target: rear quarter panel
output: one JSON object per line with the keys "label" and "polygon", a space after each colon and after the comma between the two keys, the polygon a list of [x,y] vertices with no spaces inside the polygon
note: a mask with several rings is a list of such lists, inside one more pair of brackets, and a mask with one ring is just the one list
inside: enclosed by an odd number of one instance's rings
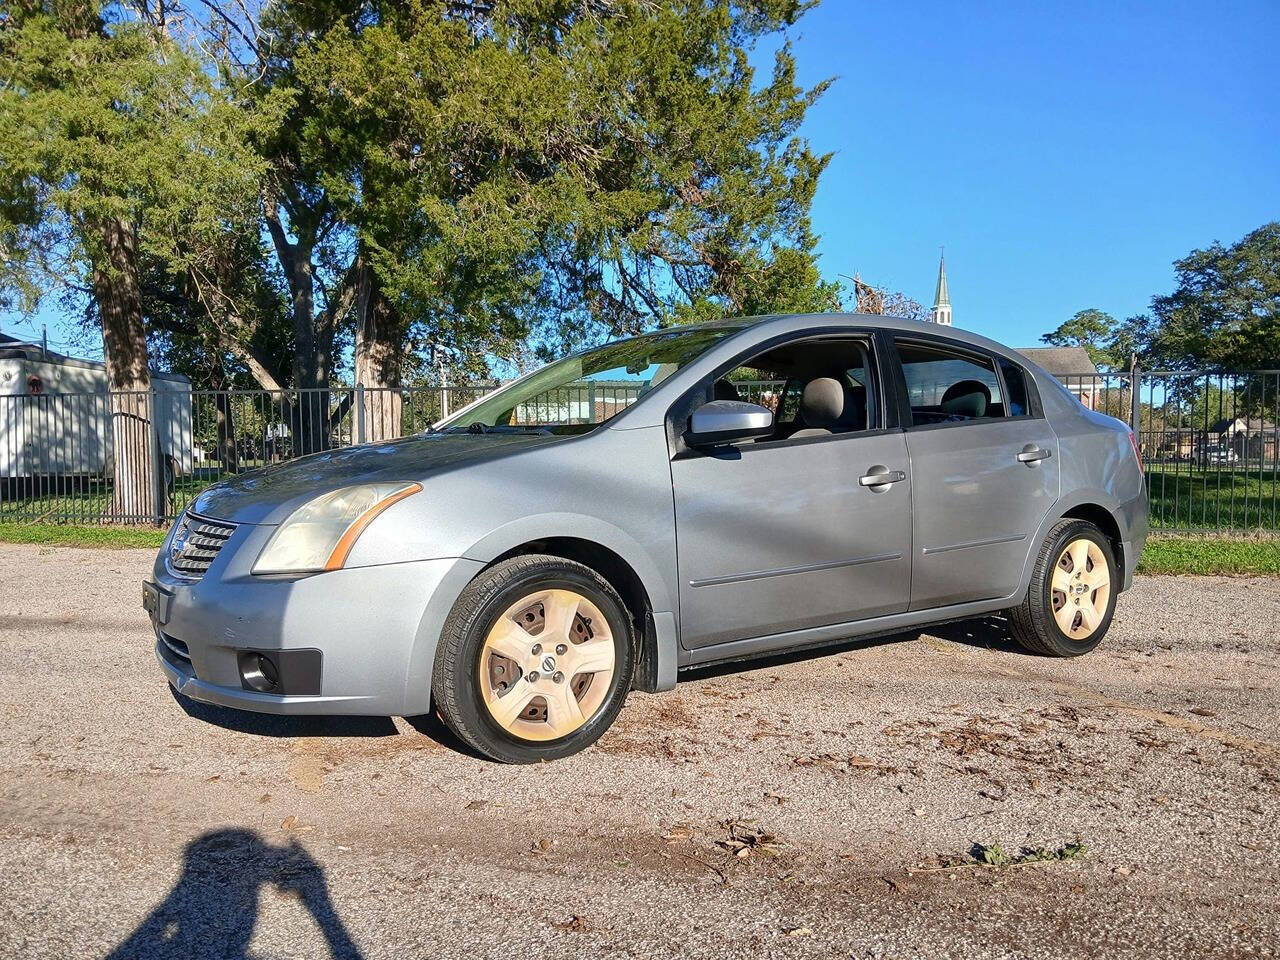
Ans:
{"label": "rear quarter panel", "polygon": [[1108,510],[1116,522],[1127,554],[1123,559],[1127,587],[1148,530],[1147,498],[1144,478],[1132,448],[1128,426],[1120,420],[1088,409],[1048,374],[1037,369],[1035,373],[1046,415],[1059,439],[1060,457],[1061,499],[1052,513],[1038,542],[1057,519],[1080,505],[1096,504]]}

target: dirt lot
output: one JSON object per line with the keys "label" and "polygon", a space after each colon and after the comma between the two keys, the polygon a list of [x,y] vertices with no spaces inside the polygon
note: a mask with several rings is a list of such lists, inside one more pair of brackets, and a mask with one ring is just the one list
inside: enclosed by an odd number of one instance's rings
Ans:
{"label": "dirt lot", "polygon": [[[1056,662],[1019,653],[993,618],[799,658],[696,673],[667,695],[633,695],[615,729],[584,755],[541,767],[505,768],[459,754],[428,720],[272,720],[178,702],[159,674],[137,591],[151,554],[0,546],[0,956],[7,957],[372,957],[749,956],[894,957],[1276,956],[1280,938],[1280,580],[1145,578],[1123,599],[1105,647],[1079,662]],[[1023,847],[1063,850],[1065,859],[999,868],[971,865],[974,844],[995,844],[1015,856]]]}

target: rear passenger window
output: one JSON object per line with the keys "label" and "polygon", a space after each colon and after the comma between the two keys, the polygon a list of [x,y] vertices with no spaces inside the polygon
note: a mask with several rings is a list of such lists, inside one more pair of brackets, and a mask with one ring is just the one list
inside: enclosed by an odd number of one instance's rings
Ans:
{"label": "rear passenger window", "polygon": [[[899,342],[898,349],[901,358],[914,426],[1006,417],[1006,408],[992,360],[939,347]],[[1022,406],[1025,410],[1025,387]]]}
{"label": "rear passenger window", "polygon": [[999,362],[1008,396],[1008,415],[1012,417],[1030,415],[1030,410],[1026,381],[1024,372],[1019,366],[1004,358],[1000,358]]}

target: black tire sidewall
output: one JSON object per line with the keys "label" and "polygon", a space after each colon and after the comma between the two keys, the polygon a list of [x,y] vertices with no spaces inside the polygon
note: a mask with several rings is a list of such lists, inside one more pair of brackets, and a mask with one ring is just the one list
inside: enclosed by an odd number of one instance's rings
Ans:
{"label": "black tire sidewall", "polygon": [[[1061,657],[1079,656],[1095,649],[1106,636],[1114,614],[1119,591],[1117,567],[1112,546],[1101,530],[1091,523],[1080,519],[1059,530],[1038,574],[1037,588],[1043,613],[1038,619],[1043,626],[1040,637],[1052,654]],[[1053,614],[1052,599],[1052,576],[1059,558],[1068,544],[1081,538],[1088,539],[1100,548],[1107,564],[1110,583],[1107,607],[1098,628],[1085,640],[1075,640],[1061,630]]]}
{"label": "black tire sidewall", "polygon": [[[635,654],[631,621],[621,601],[605,580],[571,562],[551,559],[507,583],[484,598],[473,618],[463,626],[461,654],[457,662],[464,674],[454,679],[458,689],[457,708],[466,727],[475,732],[483,752],[505,762],[526,763],[555,759],[576,753],[595,742],[610,726],[621,709],[631,685]],[[582,727],[556,741],[532,741],[518,738],[500,726],[489,713],[479,686],[479,667],[485,639],[500,616],[512,605],[535,591],[560,588],[575,591],[590,600],[607,619],[615,646],[615,667],[609,690],[599,709]]]}

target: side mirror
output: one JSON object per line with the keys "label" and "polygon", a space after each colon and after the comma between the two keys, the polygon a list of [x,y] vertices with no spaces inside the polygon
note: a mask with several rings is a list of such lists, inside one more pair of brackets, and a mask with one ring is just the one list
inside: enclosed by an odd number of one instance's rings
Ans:
{"label": "side mirror", "polygon": [[716,400],[704,404],[693,411],[686,437],[691,446],[727,443],[755,437],[767,436],[773,432],[773,414],[765,407],[752,403],[733,400]]}

